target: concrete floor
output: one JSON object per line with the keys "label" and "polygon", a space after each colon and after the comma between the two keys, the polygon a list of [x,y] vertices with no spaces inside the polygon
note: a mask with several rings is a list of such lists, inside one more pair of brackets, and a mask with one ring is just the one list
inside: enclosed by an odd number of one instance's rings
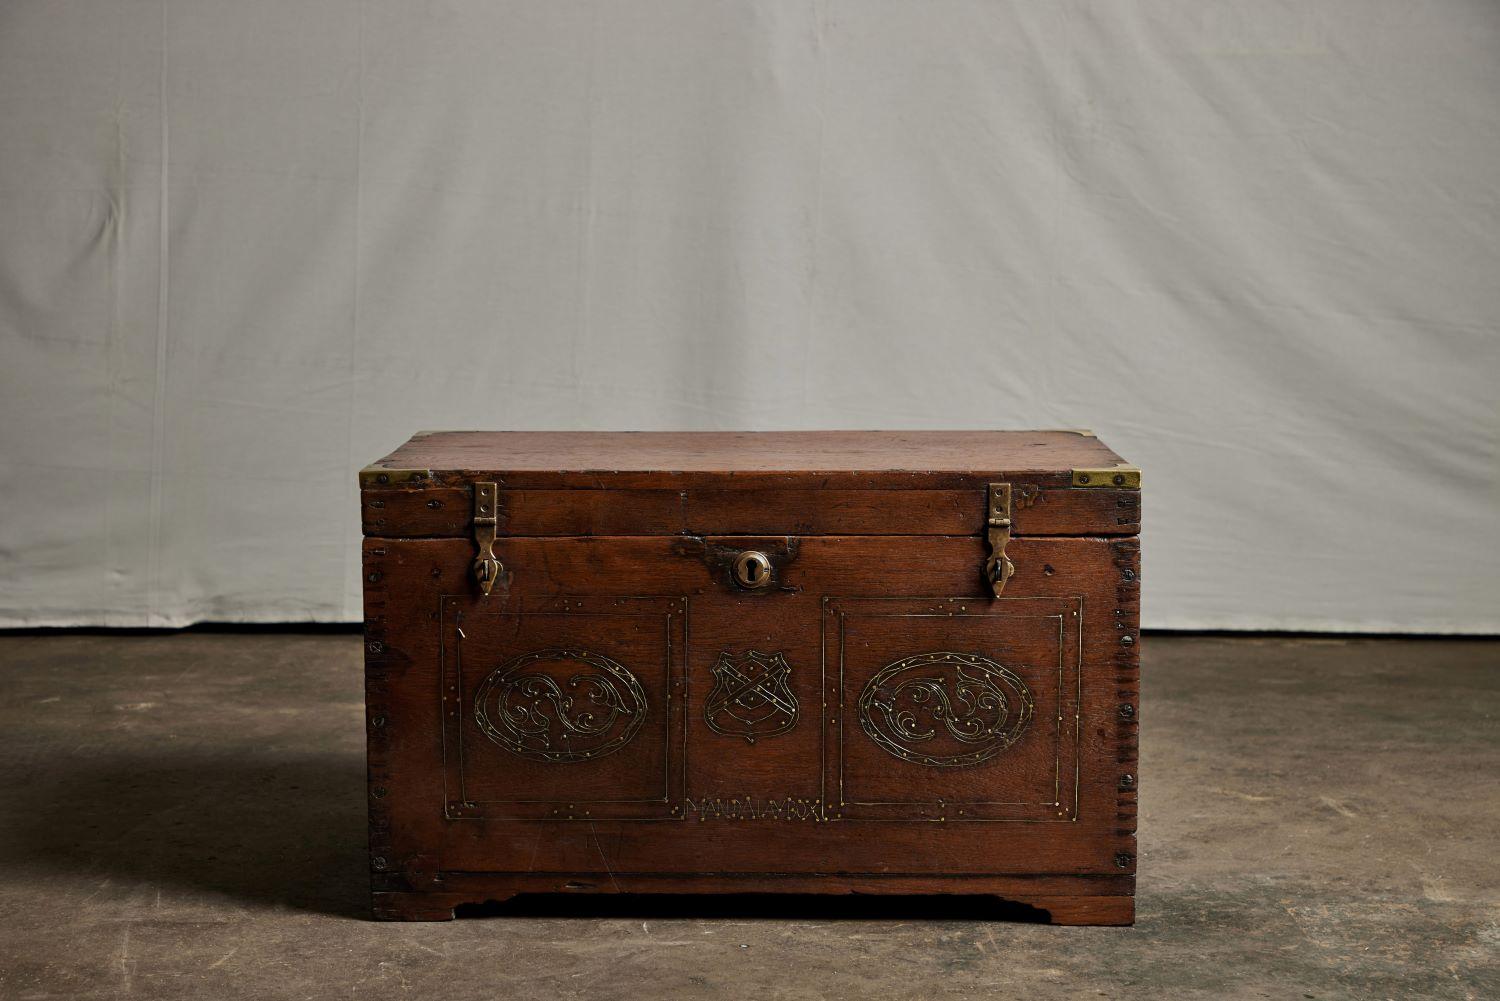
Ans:
{"label": "concrete floor", "polygon": [[1500,998],[1500,642],[1147,637],[1144,671],[1139,919],[1135,929],[1058,928],[998,921],[984,902],[576,899],[446,924],[385,924],[366,920],[360,643],[354,634],[195,634],[150,636],[0,635],[0,998],[591,998],[1125,998]]}

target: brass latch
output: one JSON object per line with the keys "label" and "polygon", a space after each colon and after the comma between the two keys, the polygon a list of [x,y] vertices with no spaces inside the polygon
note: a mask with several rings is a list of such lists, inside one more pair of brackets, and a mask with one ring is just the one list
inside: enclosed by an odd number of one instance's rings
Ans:
{"label": "brass latch", "polygon": [[482,589],[483,595],[489,596],[496,582],[504,572],[504,567],[493,551],[498,529],[497,484],[493,482],[476,482],[473,487],[474,495],[473,530],[478,553],[473,566],[473,572]]}
{"label": "brass latch", "polygon": [[988,490],[987,538],[990,552],[984,567],[985,576],[991,587],[995,598],[1000,597],[1007,582],[1015,573],[1015,567],[1004,551],[1011,537],[1012,487],[1007,483],[990,483]]}

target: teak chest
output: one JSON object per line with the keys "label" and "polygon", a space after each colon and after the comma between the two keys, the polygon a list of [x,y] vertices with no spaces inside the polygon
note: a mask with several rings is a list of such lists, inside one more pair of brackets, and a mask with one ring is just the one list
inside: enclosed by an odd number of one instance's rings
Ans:
{"label": "teak chest", "polygon": [[1086,431],[1014,432],[599,433],[445,432],[421,434],[361,474],[370,836],[375,915],[386,918],[449,919],[455,906],[533,892],[987,893],[1043,909],[1054,923],[1121,924],[1133,921],[1137,770],[1140,473]]}

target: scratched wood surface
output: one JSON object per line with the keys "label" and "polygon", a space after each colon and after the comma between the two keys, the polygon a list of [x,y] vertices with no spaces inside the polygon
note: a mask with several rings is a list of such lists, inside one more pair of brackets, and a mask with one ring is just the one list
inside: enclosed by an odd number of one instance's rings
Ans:
{"label": "scratched wood surface", "polygon": [[468,432],[424,432],[369,467],[373,475],[382,470],[416,470],[430,473],[429,481],[441,485],[483,479],[500,480],[512,488],[595,487],[677,489],[701,486],[870,487],[938,489],[978,485],[991,478],[1033,479],[1046,485],[1068,486],[1072,468],[1110,468],[1124,461],[1089,432],[1068,431],[633,432]]}
{"label": "scratched wood surface", "polygon": [[[513,489],[495,551],[511,576],[486,599],[471,579],[470,490],[457,466],[429,479],[363,490],[371,854],[375,913],[383,918],[449,918],[455,905],[527,892],[734,891],[993,893],[1045,909],[1057,923],[1128,923],[1133,915],[1139,595],[1139,491],[1064,486],[1062,466],[1049,459],[1055,479],[1038,479],[1007,551],[1018,568],[999,601],[982,581],[984,493],[971,487],[892,489],[757,486],[751,491],[709,480],[676,493],[641,485]],[[893,698],[945,701],[953,726],[909,740]],[[735,585],[730,564],[746,549],[769,555],[772,585],[752,592]],[[1005,719],[1007,726],[960,732],[981,717]],[[583,464],[581,447],[555,467]],[[581,725],[558,728],[569,712]]]}

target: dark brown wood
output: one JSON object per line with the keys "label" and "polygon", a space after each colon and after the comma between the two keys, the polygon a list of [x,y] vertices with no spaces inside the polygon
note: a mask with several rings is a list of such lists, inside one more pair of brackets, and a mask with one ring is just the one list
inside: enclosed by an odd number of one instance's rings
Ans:
{"label": "dark brown wood", "polygon": [[[402,501],[384,508],[402,527],[364,540],[371,859],[377,917],[447,918],[455,905],[529,892],[791,892],[990,893],[1047,910],[1056,923],[1130,923],[1134,895],[1139,592],[1138,491],[1042,486],[1030,507],[1082,512],[1046,522],[1057,534],[1019,534],[1006,548],[1017,569],[999,600],[984,581],[983,495],[970,488],[935,488],[916,475],[909,491],[864,490],[853,500],[811,475],[781,492],[762,484],[745,493],[726,483],[732,469],[689,489],[676,509],[651,488],[508,490],[495,552],[510,576],[486,599],[470,575],[475,553],[468,517],[437,520],[473,501],[455,469],[435,469],[423,486],[364,490],[368,531],[371,498]],[[931,725],[921,698],[951,698],[956,728],[909,740],[891,706],[908,681],[927,693],[910,705]],[[750,549],[768,554],[770,586],[746,591],[733,578],[734,557]],[[1110,516],[1130,518],[1107,535],[1096,526]],[[555,719],[571,711],[582,725],[569,731]],[[429,446],[423,457],[456,462]]]}
{"label": "dark brown wood", "polygon": [[[497,493],[504,534],[514,536],[699,535],[710,534],[979,535],[985,527],[986,490],[978,488],[941,490],[760,488],[671,490],[547,489],[501,490]],[[1017,535],[1133,535],[1139,532],[1139,490],[1050,488],[1023,483],[1016,486],[1013,532]],[[465,535],[472,523],[472,488],[422,486],[365,490],[362,505],[363,528],[367,536],[420,538]]]}

